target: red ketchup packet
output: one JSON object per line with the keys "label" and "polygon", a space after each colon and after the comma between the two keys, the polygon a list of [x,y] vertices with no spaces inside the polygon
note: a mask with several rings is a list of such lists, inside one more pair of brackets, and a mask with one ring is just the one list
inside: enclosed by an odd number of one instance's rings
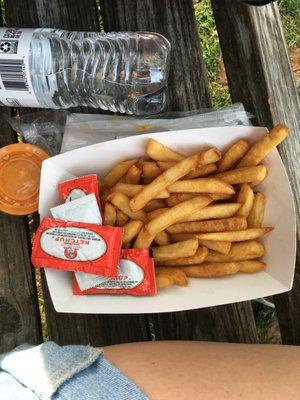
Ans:
{"label": "red ketchup packet", "polygon": [[[149,257],[149,251],[145,249],[122,249],[117,277],[106,279],[102,277],[96,277],[89,274],[75,273],[73,284],[73,295],[79,295],[102,294],[118,294],[141,295],[154,295],[157,291],[156,285],[154,263],[153,259]],[[94,286],[84,290],[81,289],[85,286],[86,288],[89,284],[93,284]]]}
{"label": "red ketchup packet", "polygon": [[61,198],[63,202],[73,201],[81,197],[94,193],[98,203],[98,204],[101,211],[101,207],[99,195],[99,185],[98,178],[96,174],[90,174],[92,175],[87,175],[63,182],[58,184],[58,190]]}
{"label": "red ketchup packet", "polygon": [[109,226],[102,226],[94,224],[56,220],[51,218],[44,218],[41,223],[36,233],[33,244],[32,258],[32,262],[35,267],[42,267],[73,271],[80,271],[92,274],[110,277],[116,277],[120,255],[123,229]]}

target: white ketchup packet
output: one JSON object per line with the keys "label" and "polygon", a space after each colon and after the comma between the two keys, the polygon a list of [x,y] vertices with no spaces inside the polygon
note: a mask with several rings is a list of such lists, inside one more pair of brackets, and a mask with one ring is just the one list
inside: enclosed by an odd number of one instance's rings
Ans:
{"label": "white ketchup packet", "polygon": [[78,295],[101,294],[118,294],[141,295],[151,295],[155,294],[157,290],[156,287],[154,263],[153,259],[149,255],[149,251],[146,249],[123,249],[121,253],[116,277],[109,277],[97,276],[93,274],[76,271],[73,283],[73,294]]}
{"label": "white ketchup packet", "polygon": [[95,275],[82,272],[75,272],[75,276],[79,287],[82,291],[96,286],[109,280],[110,278],[103,276]]}
{"label": "white ketchup packet", "polygon": [[61,205],[51,208],[51,213],[54,218],[64,221],[80,222],[87,223],[91,223],[95,224],[102,225],[102,219],[97,200],[94,193],[84,196],[72,201],[69,201]]}
{"label": "white ketchup packet", "polygon": [[97,275],[80,272],[75,272],[76,277],[78,285],[81,290],[85,290],[93,287],[108,289],[131,289],[139,285],[143,281],[144,277],[144,272],[142,268],[132,261],[127,259],[121,258],[119,264],[117,276],[117,279],[114,279]]}

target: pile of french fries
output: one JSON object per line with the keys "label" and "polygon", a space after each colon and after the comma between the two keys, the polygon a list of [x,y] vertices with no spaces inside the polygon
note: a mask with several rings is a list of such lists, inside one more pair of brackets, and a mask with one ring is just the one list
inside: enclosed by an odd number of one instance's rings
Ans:
{"label": "pile of french fries", "polygon": [[223,155],[217,148],[211,148],[187,157],[172,150],[153,139],[148,140],[145,158],[124,161],[118,164],[100,180],[100,192],[104,214],[104,225],[124,227],[123,248],[151,248],[155,263],[157,286],[161,288],[173,285],[187,285],[189,277],[199,278],[224,276],[239,273],[252,273],[265,269],[265,264],[258,260],[265,252],[264,245],[257,240],[274,228],[262,227],[265,205],[265,195],[254,190],[267,176],[267,167],[260,163],[273,149],[287,137],[289,128],[280,124],[275,127],[262,139],[252,145],[242,139],[237,141],[227,149]]}

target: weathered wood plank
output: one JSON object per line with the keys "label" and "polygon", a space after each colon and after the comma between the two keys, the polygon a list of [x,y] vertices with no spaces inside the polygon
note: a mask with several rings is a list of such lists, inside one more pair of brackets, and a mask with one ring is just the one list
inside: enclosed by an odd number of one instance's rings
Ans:
{"label": "weathered wood plank", "polygon": [[211,106],[206,74],[201,53],[201,47],[196,28],[193,4],[191,0],[182,1],[178,0],[101,0],[100,5],[103,16],[104,30],[115,31],[120,31],[124,30],[133,31],[154,31],[162,34],[170,40],[172,47],[169,89],[170,109],[175,110],[189,110]]}
{"label": "weathered wood plank", "polygon": [[[156,31],[164,35],[170,40],[172,45],[170,87],[170,99],[172,109],[188,110],[193,108],[206,107],[210,105],[206,75],[204,69],[200,45],[195,23],[193,4],[191,0],[182,1],[178,0],[141,0],[137,1],[125,0],[102,0],[100,4],[103,15],[104,27],[107,31],[129,30]],[[156,337],[160,339],[179,339],[210,340],[244,342],[258,342],[253,313],[249,302],[236,304],[178,313],[168,313],[152,315]]]}
{"label": "weathered wood plank", "polygon": [[15,27],[37,27],[62,28],[68,30],[80,30],[99,31],[99,22],[97,14],[97,6],[95,0],[67,1],[69,0],[13,0],[15,1],[5,0],[6,20],[8,26]]}
{"label": "weathered wood plank", "polygon": [[77,314],[57,313],[54,309],[50,296],[44,275],[42,272],[44,284],[43,290],[47,313],[47,322],[49,338],[57,342],[62,345],[67,344],[81,344],[85,345],[89,344],[95,346],[102,346],[130,342],[143,341],[147,341],[150,336],[145,315],[101,315],[87,314],[85,315]]}
{"label": "weathered wood plank", "polygon": [[197,340],[227,342],[258,343],[257,333],[253,317],[251,302],[243,302],[229,305],[182,312],[163,314],[156,314],[152,316],[153,321],[156,329],[156,339],[171,340]]}
{"label": "weathered wood plank", "polygon": [[[27,218],[16,217],[0,213],[0,324],[0,353],[8,351],[17,346],[25,342],[36,344],[40,343],[42,339],[41,326],[33,269],[30,263],[30,256],[29,251],[30,245],[27,234],[28,224]],[[16,142],[16,137],[10,128],[5,122],[2,117],[0,120],[0,148]],[[11,112],[6,108],[1,109],[2,114]],[[2,27],[2,15],[0,10],[0,24]]]}
{"label": "weathered wood plank", "polygon": [[[60,344],[76,343],[96,345],[99,346],[125,342],[141,341],[149,339],[148,327],[144,316],[140,315],[133,316],[121,315],[92,315],[66,314],[58,313],[54,310],[44,277],[43,284],[47,322],[49,329],[49,338]],[[47,26],[74,30],[90,30],[95,31],[99,30],[99,25],[96,4],[95,0],[74,0],[71,2],[67,0],[55,0],[51,1],[43,0],[15,0],[6,2],[6,11],[8,24],[12,26],[29,27]],[[22,10],[26,10],[23,14]]]}
{"label": "weathered wood plank", "polygon": [[[16,346],[25,342],[35,344],[39,344],[42,338],[41,332],[41,328],[34,277],[33,269],[30,263],[30,255],[29,251],[30,245],[27,234],[28,224],[27,218],[10,216],[0,212],[0,323],[0,353],[10,350]],[[1,117],[0,122],[0,147],[16,142],[16,137]],[[2,109],[1,112],[10,112],[6,109]]]}
{"label": "weathered wood plank", "polygon": [[[287,124],[291,129],[290,137],[280,146],[279,150],[288,174],[294,194],[296,208],[297,222],[299,227],[300,196],[299,192],[300,172],[299,166],[300,148],[299,136],[300,126],[300,114],[299,101],[289,60],[280,17],[277,5],[273,3],[263,7],[254,7],[243,5],[234,0],[229,0],[225,2],[218,0],[212,0],[213,7],[231,94],[233,101],[239,101],[243,102],[247,110],[256,115],[258,123],[270,127],[279,122]],[[293,291],[280,295],[274,296],[283,342],[287,344],[300,344],[300,267],[299,263],[300,249],[300,242],[298,236],[296,270]]]}

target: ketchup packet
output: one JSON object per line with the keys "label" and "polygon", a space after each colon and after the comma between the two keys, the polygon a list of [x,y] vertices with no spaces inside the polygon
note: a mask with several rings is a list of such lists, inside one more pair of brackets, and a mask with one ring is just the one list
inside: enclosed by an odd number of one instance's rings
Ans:
{"label": "ketchup packet", "polygon": [[87,195],[94,193],[100,209],[101,207],[99,196],[99,187],[98,178],[96,174],[90,174],[92,175],[87,175],[63,182],[58,185],[58,190],[61,198],[63,202],[67,202],[72,201]]}
{"label": "ketchup packet", "polygon": [[33,244],[32,258],[32,262],[35,267],[44,267],[72,271],[80,271],[92,274],[111,277],[116,277],[121,249],[121,244],[123,229],[114,227],[77,222],[70,222],[52,219],[53,218],[44,218],[41,223],[36,233]]}
{"label": "ketchup packet", "polygon": [[67,221],[71,221],[88,223],[92,223],[100,225],[102,224],[102,218],[100,213],[98,204],[94,193],[84,196],[72,201],[66,202],[61,205],[54,207],[50,209],[52,216],[56,219]]}
{"label": "ketchup packet", "polygon": [[77,272],[75,274],[73,282],[73,294],[78,295],[103,294],[118,294],[141,295],[153,295],[157,292],[153,259],[149,258],[149,251],[145,249],[122,249],[118,272],[117,276],[114,278],[97,277],[94,275]]}

